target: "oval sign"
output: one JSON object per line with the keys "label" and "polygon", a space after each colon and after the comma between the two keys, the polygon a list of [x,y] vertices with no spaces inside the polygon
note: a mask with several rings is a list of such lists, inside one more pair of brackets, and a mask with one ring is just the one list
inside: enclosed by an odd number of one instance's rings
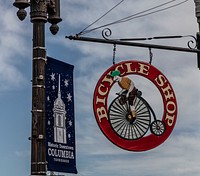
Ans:
{"label": "oval sign", "polygon": [[[104,73],[100,78],[97,84],[94,92],[93,107],[96,120],[101,130],[106,137],[113,143],[119,147],[131,151],[144,151],[152,149],[160,145],[168,138],[172,131],[175,125],[177,117],[177,103],[174,91],[170,83],[163,73],[162,73],[156,68],[148,63],[137,61],[132,60],[130,61],[124,61],[119,63],[112,66],[107,70]],[[143,77],[149,80],[156,86],[160,93],[162,97],[163,109],[163,116],[158,119],[150,105],[141,94],[143,93],[135,88],[134,89],[134,98],[130,99],[130,93],[126,97],[127,93],[118,95],[108,106],[108,97],[111,89],[117,79],[120,86],[124,88],[127,86],[122,86],[122,79],[120,78],[128,77],[128,75],[138,75]],[[131,110],[133,106],[135,110]]]}

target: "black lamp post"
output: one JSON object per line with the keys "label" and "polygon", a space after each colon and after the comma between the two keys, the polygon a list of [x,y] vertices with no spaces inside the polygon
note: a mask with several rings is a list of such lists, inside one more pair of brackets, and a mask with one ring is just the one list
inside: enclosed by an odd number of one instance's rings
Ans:
{"label": "black lamp post", "polygon": [[46,150],[45,141],[45,67],[46,59],[45,36],[45,24],[47,21],[52,24],[50,28],[51,33],[55,35],[58,32],[59,28],[57,24],[63,20],[60,17],[60,0],[14,0],[16,1],[12,4],[19,9],[17,15],[20,20],[24,20],[27,14],[24,8],[30,7],[30,18],[33,25],[33,67],[32,74],[32,134],[30,138],[31,140],[31,175],[46,175],[46,153],[45,148]]}
{"label": "black lamp post", "polygon": [[[200,39],[200,32],[199,34],[200,30],[200,0],[194,0],[195,4],[195,12],[198,24],[199,30],[199,32],[197,32],[197,49],[200,49],[200,41],[199,43]],[[198,67],[200,70],[200,53],[197,53],[197,61]]]}

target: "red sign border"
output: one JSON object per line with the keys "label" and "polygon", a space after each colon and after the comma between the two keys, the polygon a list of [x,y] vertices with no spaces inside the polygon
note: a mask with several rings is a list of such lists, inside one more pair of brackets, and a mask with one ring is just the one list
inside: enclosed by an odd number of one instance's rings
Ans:
{"label": "red sign border", "polygon": [[[124,61],[116,64],[112,66],[107,70],[103,74],[100,78],[95,88],[93,99],[93,107],[96,120],[99,127],[105,136],[114,144],[123,149],[131,151],[144,151],[152,149],[158,146],[164,142],[169,136],[173,130],[176,122],[178,108],[175,94],[173,89],[170,83],[166,77],[155,67],[145,62],[132,60],[128,61]],[[108,109],[107,102],[109,93],[114,83],[111,79],[106,77],[114,70],[119,70],[122,76],[133,74],[139,75],[144,77],[150,80],[158,89],[162,97],[163,103],[163,115],[162,120],[165,124],[166,130],[164,134],[160,136],[157,136],[153,134],[148,135],[136,140],[130,140],[119,137],[113,130],[108,120]]]}

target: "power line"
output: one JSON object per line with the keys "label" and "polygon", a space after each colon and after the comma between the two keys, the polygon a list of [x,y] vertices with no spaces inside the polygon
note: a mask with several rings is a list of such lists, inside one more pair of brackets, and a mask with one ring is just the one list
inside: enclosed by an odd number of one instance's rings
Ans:
{"label": "power line", "polygon": [[190,0],[185,0],[181,2],[174,5],[172,5],[168,7],[163,8],[155,11],[151,12],[141,15],[135,16],[134,18],[134,16],[124,20],[120,20],[117,22],[113,24],[125,22],[129,21],[133,19],[142,17],[153,14],[159,12],[167,10],[180,5],[187,2],[188,1]]}
{"label": "power line", "polygon": [[104,17],[114,9],[121,4],[124,0],[121,0],[120,2],[113,7],[99,18],[92,23],[82,30],[79,34],[82,34],[85,30],[86,32],[86,28],[87,29],[100,20]]}
{"label": "power line", "polygon": [[161,7],[171,3],[177,0],[172,0],[167,2],[166,2],[162,4],[156,6],[148,9],[134,14],[127,17],[121,19],[114,22],[113,21],[114,24],[124,22],[131,20],[135,18],[138,18],[139,15],[147,12]]}
{"label": "power line", "polygon": [[[93,25],[98,21],[104,17],[105,15],[101,16],[100,18],[83,30],[77,35],[83,35],[87,33],[89,33],[95,30],[116,24],[123,23],[134,19],[139,18],[146,16],[163,11],[170,9],[185,3],[190,0],[185,0],[170,6],[159,9],[157,8],[159,8],[167,5],[175,1],[178,1],[176,0],[171,0],[169,1],[156,6],[140,12],[134,14],[129,16],[113,22],[109,23],[106,24],[89,30],[85,30],[87,29]],[[106,11],[106,16],[107,14],[111,11],[108,11],[107,13]],[[120,3],[122,2],[118,3],[118,6]],[[153,11],[151,10],[155,10],[156,11]],[[158,9],[159,10],[157,10],[154,9]],[[112,10],[114,9],[113,7]]]}

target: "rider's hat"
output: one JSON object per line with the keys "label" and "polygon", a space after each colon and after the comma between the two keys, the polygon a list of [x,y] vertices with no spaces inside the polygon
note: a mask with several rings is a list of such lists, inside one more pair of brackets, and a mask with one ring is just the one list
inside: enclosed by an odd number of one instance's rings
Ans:
{"label": "rider's hat", "polygon": [[112,77],[116,76],[120,76],[120,71],[116,70],[114,71],[112,71],[111,74]]}

